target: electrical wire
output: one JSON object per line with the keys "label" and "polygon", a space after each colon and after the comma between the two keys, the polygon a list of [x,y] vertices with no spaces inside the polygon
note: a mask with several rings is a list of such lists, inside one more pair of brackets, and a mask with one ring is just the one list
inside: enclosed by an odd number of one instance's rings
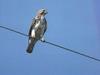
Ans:
{"label": "electrical wire", "polygon": [[[47,41],[42,42],[45,43],[52,45],[56,47],[58,47],[65,50],[69,51],[73,53],[75,53],[82,56],[92,59],[96,61],[99,61],[100,63],[100,59],[98,59],[94,57],[81,53],[74,50],[69,49],[64,47],[60,45],[55,44]],[[31,37],[28,35],[23,33],[10,28],[3,26],[0,25],[0,28],[2,28],[16,33],[27,37]]]}
{"label": "electrical wire", "polygon": [[22,33],[13,29],[7,27],[1,26],[0,27],[1,28],[11,31],[24,36],[29,37],[29,35]]}
{"label": "electrical wire", "polygon": [[95,58],[91,56],[81,53],[71,49],[66,48],[60,45],[55,44],[50,42],[45,41],[45,43],[50,44],[54,46],[58,47],[71,52],[78,54],[85,57],[90,58],[92,59],[100,62],[100,59]]}

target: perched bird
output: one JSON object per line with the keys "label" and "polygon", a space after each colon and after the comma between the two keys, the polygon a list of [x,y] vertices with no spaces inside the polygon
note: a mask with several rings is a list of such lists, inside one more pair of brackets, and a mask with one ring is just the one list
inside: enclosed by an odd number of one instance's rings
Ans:
{"label": "perched bird", "polygon": [[47,27],[47,22],[45,18],[45,16],[48,12],[44,9],[40,9],[37,13],[36,17],[34,18],[33,19],[30,29],[28,34],[29,36],[28,42],[28,46],[26,51],[29,53],[32,53],[33,49],[33,48],[38,40],[41,40],[43,43],[45,41],[44,36],[45,31],[46,33]]}

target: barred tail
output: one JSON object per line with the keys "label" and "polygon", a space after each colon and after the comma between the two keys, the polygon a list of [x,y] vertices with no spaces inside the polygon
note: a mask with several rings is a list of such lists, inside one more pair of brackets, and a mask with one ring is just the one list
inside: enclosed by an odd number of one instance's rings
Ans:
{"label": "barred tail", "polygon": [[26,53],[32,53],[33,49],[33,47],[36,45],[34,44],[38,41],[35,39],[31,39],[33,38],[29,39],[29,44],[26,51],[28,52]]}

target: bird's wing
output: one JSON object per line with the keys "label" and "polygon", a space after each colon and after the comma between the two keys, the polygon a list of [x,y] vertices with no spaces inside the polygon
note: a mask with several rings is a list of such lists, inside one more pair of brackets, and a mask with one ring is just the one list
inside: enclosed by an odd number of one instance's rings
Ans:
{"label": "bird's wing", "polygon": [[36,19],[34,18],[33,18],[31,26],[29,30],[29,31],[28,35],[31,36],[32,29],[34,28],[36,23]]}
{"label": "bird's wing", "polygon": [[47,28],[47,22],[45,18],[45,25],[44,34],[46,32]]}

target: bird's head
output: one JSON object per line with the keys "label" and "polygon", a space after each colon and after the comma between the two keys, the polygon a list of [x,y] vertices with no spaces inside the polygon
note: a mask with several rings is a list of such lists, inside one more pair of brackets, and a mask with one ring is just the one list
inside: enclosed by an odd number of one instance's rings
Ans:
{"label": "bird's head", "polygon": [[46,9],[40,9],[37,14],[39,17],[44,16],[48,13]]}

